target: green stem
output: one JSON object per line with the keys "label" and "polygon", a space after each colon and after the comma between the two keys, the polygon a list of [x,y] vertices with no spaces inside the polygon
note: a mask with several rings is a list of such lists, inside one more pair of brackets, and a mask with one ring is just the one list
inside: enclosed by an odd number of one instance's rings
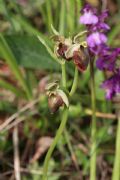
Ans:
{"label": "green stem", "polygon": [[92,59],[90,62],[90,66],[91,82],[91,96],[92,110],[93,112],[92,117],[91,132],[91,152],[90,167],[90,180],[96,180],[96,114],[95,116],[96,111],[96,107],[95,94],[95,88],[94,73],[94,62]]}
{"label": "green stem", "polygon": [[113,171],[112,180],[119,180],[120,178],[120,111],[118,114],[118,124],[117,128],[116,141],[116,145],[115,158]]}
{"label": "green stem", "polygon": [[[44,166],[43,167],[43,175],[42,180],[47,180],[47,174],[49,162],[53,151],[54,151],[55,148],[57,143],[59,140],[64,129],[65,128],[68,117],[68,108],[64,108],[64,111],[63,111],[61,123],[58,129],[55,137],[49,149],[45,158]],[[66,88],[66,71],[65,64],[63,64],[62,66],[61,64],[62,70],[62,79],[63,87]]]}
{"label": "green stem", "polygon": [[71,157],[75,166],[76,170],[79,170],[79,166],[77,160],[76,155],[73,148],[71,143],[70,140],[69,134],[66,128],[64,128],[64,136],[69,150],[71,155]]}
{"label": "green stem", "polygon": [[66,124],[68,117],[68,110],[69,109],[65,108],[63,113],[62,116],[62,120],[58,130],[54,139],[47,153],[44,164],[43,171],[43,176],[42,180],[47,180],[47,174],[49,162],[53,151],[60,138]]}
{"label": "green stem", "polygon": [[73,83],[71,90],[69,94],[71,97],[75,92],[77,87],[78,81],[78,73],[79,75],[78,70],[76,66],[75,71]]}
{"label": "green stem", "polygon": [[62,69],[62,84],[65,89],[67,85],[66,78],[66,68],[65,63],[61,65]]}

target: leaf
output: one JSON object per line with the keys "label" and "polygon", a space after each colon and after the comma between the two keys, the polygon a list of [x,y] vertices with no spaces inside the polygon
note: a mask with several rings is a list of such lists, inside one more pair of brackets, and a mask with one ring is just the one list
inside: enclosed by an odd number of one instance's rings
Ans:
{"label": "leaf", "polygon": [[39,36],[37,36],[39,40],[43,45],[44,46],[51,57],[60,64],[61,64],[61,60],[58,58],[57,57],[51,49],[47,44],[43,38]]}
{"label": "leaf", "polygon": [[14,114],[16,109],[13,104],[7,101],[3,100],[1,100],[0,103],[0,112],[4,112],[12,114],[13,112]]}
{"label": "leaf", "polygon": [[[18,65],[23,66],[21,67],[36,69],[52,70],[57,72],[60,71],[60,66],[55,60],[51,55],[50,57],[50,55],[46,49],[46,47],[39,41],[38,37],[26,35],[13,35],[9,36],[5,36],[6,41],[8,42],[9,46],[15,57],[17,61]],[[75,74],[74,73],[74,67],[72,62],[68,62],[70,63],[67,63],[67,72],[71,75]],[[50,41],[47,40],[48,44],[50,44]],[[0,57],[3,58],[2,54],[0,54]],[[45,40],[46,42],[46,39]]]}
{"label": "leaf", "polygon": [[14,54],[9,46],[9,45],[6,40],[2,33],[0,33],[0,53],[1,53],[3,58],[5,59],[7,63],[10,67],[12,71],[16,77],[19,81],[25,91],[28,98],[29,99],[31,99],[31,94],[29,90],[29,88],[28,88],[22,73],[21,72],[18,66],[16,58],[14,55]]}
{"label": "leaf", "polygon": [[51,27],[53,34],[59,36],[60,35],[58,31],[57,33],[57,31],[51,23]]}
{"label": "leaf", "polygon": [[116,59],[116,68],[118,68],[119,70],[120,66],[120,59]]}
{"label": "leaf", "polygon": [[47,51],[43,44],[37,39],[38,38],[34,36],[18,35],[10,35],[12,36],[7,36],[5,37],[13,53],[16,58],[18,64],[23,67],[28,68],[40,69],[51,70],[59,70],[59,66],[55,61],[50,55]]}
{"label": "leaf", "polygon": [[0,78],[0,87],[2,87],[8,90],[9,90],[15,94],[15,95],[19,97],[19,96],[24,97],[24,95],[22,91],[21,92],[21,88],[20,90],[16,87],[9,83],[3,79]]}

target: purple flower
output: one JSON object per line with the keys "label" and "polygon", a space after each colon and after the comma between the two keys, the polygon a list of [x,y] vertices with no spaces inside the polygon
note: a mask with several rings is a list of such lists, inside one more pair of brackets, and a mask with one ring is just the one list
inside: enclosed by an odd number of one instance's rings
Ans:
{"label": "purple flower", "polygon": [[106,92],[106,99],[110,100],[111,99],[116,95],[120,93],[120,70],[118,73],[112,76],[112,77],[102,83],[104,84],[101,85],[101,89],[102,87]]}
{"label": "purple flower", "polygon": [[98,46],[107,42],[107,38],[105,34],[98,32],[94,32],[88,36],[87,39],[88,46],[91,48]]}
{"label": "purple flower", "polygon": [[107,40],[106,31],[107,31],[111,28],[109,26],[105,21],[108,16],[108,11],[106,10],[98,14],[97,10],[89,5],[87,5],[81,10],[82,15],[80,18],[80,23],[86,25],[87,31],[87,39],[86,39],[90,53],[95,56],[96,56],[97,54],[98,58],[96,62],[96,66],[101,70],[106,70],[113,71],[114,75],[113,76],[102,83],[101,88],[103,88],[106,92],[106,98],[109,99],[113,99],[111,98],[119,93],[120,93],[120,68],[118,67],[117,66],[116,59],[117,61],[118,56],[120,56],[120,48],[111,48],[106,45]]}
{"label": "purple flower", "polygon": [[96,26],[97,28],[97,30],[103,31],[101,30],[106,31],[110,30],[110,28],[108,24],[104,22],[106,21],[105,20],[108,16],[108,10],[106,10],[102,12],[98,17],[99,20]]}
{"label": "purple flower", "polygon": [[88,4],[82,9],[81,13],[83,14],[80,18],[80,23],[82,24],[89,25],[96,24],[98,22],[98,18],[96,14],[96,10],[89,5]]}
{"label": "purple flower", "polygon": [[117,70],[116,64],[116,60],[120,54],[120,48],[114,48],[114,49],[107,47],[105,47],[103,51],[102,50],[101,54],[96,62],[96,67],[97,65],[98,69],[103,70],[115,71],[116,68]]}
{"label": "purple flower", "polygon": [[105,21],[108,16],[108,11],[106,10],[104,11],[100,14],[98,14],[97,10],[89,5],[86,5],[81,11],[83,15],[80,17],[80,21],[81,23],[86,25],[88,32],[87,37],[87,41],[89,49],[92,54],[97,55],[103,51],[102,47],[105,46],[105,45],[107,41],[107,36],[106,38],[105,32],[109,30],[111,28],[105,22]]}
{"label": "purple flower", "polygon": [[98,17],[98,22],[97,23],[90,26],[88,26],[86,27],[90,30],[89,31],[93,32],[94,31],[105,32],[109,30],[110,30],[110,28],[108,24],[104,22],[106,21],[105,20],[108,16],[108,11],[106,10],[107,11],[103,11],[100,15],[96,16]]}

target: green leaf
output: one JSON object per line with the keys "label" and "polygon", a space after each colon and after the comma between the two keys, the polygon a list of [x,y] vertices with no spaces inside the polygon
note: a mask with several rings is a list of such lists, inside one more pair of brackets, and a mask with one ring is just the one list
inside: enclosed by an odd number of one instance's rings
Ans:
{"label": "green leaf", "polygon": [[[12,114],[13,113],[15,113],[16,109],[13,104],[7,101],[3,100],[1,100],[0,103],[0,112],[4,112]],[[1,99],[1,95],[0,97]]]}
{"label": "green leaf", "polygon": [[19,96],[24,97],[24,94],[20,88],[20,90],[16,87],[6,81],[2,79],[0,79],[0,87],[2,87],[8,90],[9,90],[15,94],[15,95],[19,97]]}
{"label": "green leaf", "polygon": [[10,47],[2,33],[0,33],[0,52],[3,58],[5,59],[7,63],[10,67],[12,71],[21,84],[25,91],[28,98],[29,99],[31,99],[31,95],[29,89],[30,88],[28,88],[22,73],[19,68],[17,63],[16,56],[15,58],[13,51],[12,53],[11,47]]}
{"label": "green leaf", "polygon": [[37,39],[38,38],[34,36],[18,35],[10,35],[12,36],[7,36],[5,37],[13,53],[16,58],[18,64],[23,67],[28,68],[40,69],[51,70],[59,70],[60,67],[59,66],[55,61],[50,55],[47,51],[43,44]]}
{"label": "green leaf", "polygon": [[116,68],[118,68],[119,70],[120,66],[120,59],[116,59]]}

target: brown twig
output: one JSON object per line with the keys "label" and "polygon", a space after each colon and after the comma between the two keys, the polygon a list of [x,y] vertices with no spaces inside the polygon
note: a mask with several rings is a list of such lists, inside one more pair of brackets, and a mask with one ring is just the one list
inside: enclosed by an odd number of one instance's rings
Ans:
{"label": "brown twig", "polygon": [[39,102],[39,98],[29,103],[22,108],[17,112],[7,119],[4,123],[0,125],[0,132],[9,124],[15,119],[19,117],[19,115],[27,110],[32,108],[35,104]]}
{"label": "brown twig", "polygon": [[[17,118],[15,121],[10,124],[9,124],[1,131],[2,133],[6,131],[11,129],[12,128],[25,120],[26,120],[26,117],[28,118],[30,116],[28,115],[24,116],[22,116]],[[38,111],[34,110],[31,115],[32,116],[36,114],[38,113],[36,112]]]}
{"label": "brown twig", "polygon": [[19,150],[18,146],[19,144],[18,134],[18,130],[17,126],[15,126],[13,132],[13,139],[14,153],[14,167],[15,179],[17,180],[21,180],[20,169],[20,165]]}
{"label": "brown twig", "polygon": [[[108,119],[116,119],[116,115],[114,114],[108,113],[96,112],[96,117]],[[92,110],[90,109],[86,109],[85,112],[85,114],[90,115],[92,115]]]}
{"label": "brown twig", "polygon": [[[42,169],[29,169],[21,167],[20,170],[21,173],[25,173],[38,175],[42,175],[43,174]],[[61,172],[52,172],[53,175],[62,175],[60,174],[64,175],[68,175],[72,172],[68,171],[63,171]],[[13,173],[13,170],[9,171],[8,171],[0,174],[0,177],[3,177],[9,175]],[[49,171],[48,174],[50,174]]]}

